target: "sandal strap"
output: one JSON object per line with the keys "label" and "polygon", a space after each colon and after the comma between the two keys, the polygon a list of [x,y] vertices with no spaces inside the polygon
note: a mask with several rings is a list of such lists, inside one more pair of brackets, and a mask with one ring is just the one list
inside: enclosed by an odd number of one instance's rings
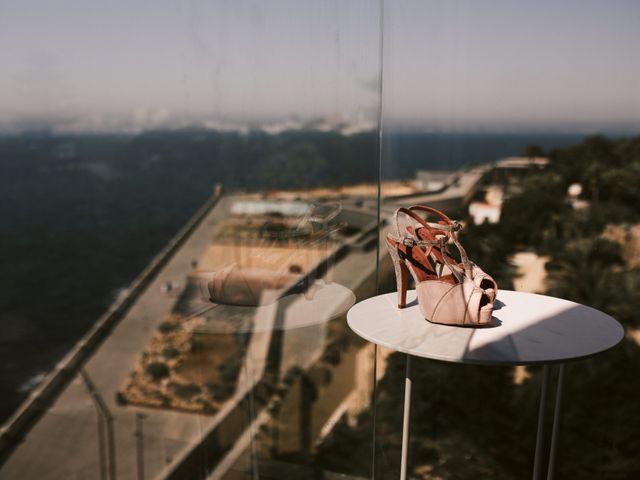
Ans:
{"label": "sandal strap", "polygon": [[387,236],[393,241],[408,247],[427,247],[438,246],[442,247],[448,243],[448,237],[442,237],[437,240],[424,240],[418,239],[412,236],[408,235],[397,236],[390,233]]}
{"label": "sandal strap", "polygon": [[408,208],[402,207],[396,210],[394,214],[394,220],[397,234],[400,235],[399,214],[402,213],[419,223],[423,226],[427,228],[435,229],[443,231],[452,231],[452,227],[453,223],[449,219],[450,225],[443,225],[443,224],[427,222],[426,220],[412,210],[413,207]]}
{"label": "sandal strap", "polygon": [[[415,219],[418,217],[418,221],[427,229],[436,230],[447,232],[447,239],[451,238],[456,247],[459,251],[464,268],[464,272],[468,279],[472,279],[471,273],[472,269],[472,265],[465,250],[460,243],[456,234],[463,228],[459,222],[452,220],[444,213],[434,208],[422,205],[415,205],[405,209],[412,212],[419,211],[430,213],[441,218],[446,223],[434,223],[428,222],[418,215],[409,215]],[[446,254],[443,258],[452,270],[456,267],[448,264]],[[397,224],[397,216],[396,218],[396,226]]]}
{"label": "sandal strap", "polygon": [[[396,241],[400,240],[401,243],[409,241],[414,245],[429,247],[429,254],[431,248],[437,245],[442,249],[445,249],[450,237],[454,235],[462,227],[458,223],[450,220],[447,216],[436,210],[429,207],[421,207],[420,209],[438,214],[449,223],[446,225],[428,222],[412,210],[418,209],[413,207],[409,208],[401,207],[396,210],[394,214],[394,219],[396,231],[395,239],[390,233],[390,238]],[[409,236],[400,233],[399,216],[400,213],[404,214],[426,228],[439,230],[448,233],[437,240],[422,240],[415,235],[415,229],[413,235]],[[459,282],[463,282],[463,276],[455,266],[449,262],[445,255],[444,259],[447,266]],[[404,240],[408,237],[411,240]],[[423,241],[423,245],[419,244]]]}

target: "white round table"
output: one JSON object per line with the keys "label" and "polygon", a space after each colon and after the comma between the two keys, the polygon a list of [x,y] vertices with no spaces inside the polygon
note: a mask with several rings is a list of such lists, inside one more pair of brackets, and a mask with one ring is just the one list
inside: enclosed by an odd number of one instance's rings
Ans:
{"label": "white round table", "polygon": [[543,429],[551,364],[560,363],[547,478],[553,478],[565,362],[593,356],[617,345],[624,336],[624,329],[615,319],[595,309],[569,301],[547,296],[503,290],[499,292],[494,308],[492,323],[485,327],[460,327],[430,323],[421,316],[413,290],[408,293],[408,303],[405,309],[397,309],[397,293],[376,296],[358,303],[348,311],[347,320],[351,329],[361,337],[375,344],[408,354],[406,367],[401,468],[400,480],[406,480],[410,410],[411,406],[411,380],[410,357],[415,356],[449,362],[488,365],[544,365],[533,478],[541,478],[544,441]]}

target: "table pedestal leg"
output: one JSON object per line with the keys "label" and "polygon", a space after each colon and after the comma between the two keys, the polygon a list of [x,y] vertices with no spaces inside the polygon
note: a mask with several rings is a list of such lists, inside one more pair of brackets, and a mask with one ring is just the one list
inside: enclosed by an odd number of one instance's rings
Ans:
{"label": "table pedestal leg", "polygon": [[[542,467],[544,451],[544,420],[548,395],[548,390],[550,378],[550,366],[546,365],[544,367],[538,420],[537,435],[533,477],[534,480],[540,480],[542,473]],[[559,370],[557,388],[554,410],[554,416],[549,453],[549,458],[547,470],[547,480],[553,480],[554,476],[555,464],[557,447],[559,442],[559,434],[561,418],[562,399],[564,376],[564,364],[561,364]]]}
{"label": "table pedestal leg", "polygon": [[403,428],[402,435],[401,467],[400,480],[406,480],[407,474],[408,451],[409,445],[411,398],[412,381],[411,374],[411,356],[406,354],[405,392],[404,397]]}
{"label": "table pedestal leg", "polygon": [[557,385],[556,402],[555,400],[554,415],[549,460],[547,475],[547,480],[553,480],[554,474],[557,445],[559,441],[559,426],[561,419],[562,393],[564,378],[564,372],[565,364],[560,364]]}
{"label": "table pedestal leg", "polygon": [[543,369],[543,375],[538,420],[536,445],[534,463],[533,480],[540,480],[541,476],[544,451],[544,420],[548,394],[548,388],[550,372],[550,367],[546,364]]}

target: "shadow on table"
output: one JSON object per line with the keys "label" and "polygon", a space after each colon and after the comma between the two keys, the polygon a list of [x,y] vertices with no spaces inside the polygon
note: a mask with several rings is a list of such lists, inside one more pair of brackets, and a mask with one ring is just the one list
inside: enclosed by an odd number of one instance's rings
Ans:
{"label": "shadow on table", "polygon": [[467,361],[482,363],[507,363],[518,364],[520,359],[522,364],[551,363],[589,357],[608,350],[618,344],[625,335],[622,328],[618,323],[617,327],[610,322],[610,317],[587,306],[575,304],[550,316],[543,317],[519,329],[513,325],[517,319],[502,319],[499,310],[492,320],[496,321],[496,335],[484,344],[475,348],[471,346],[473,335],[469,339],[464,356]]}

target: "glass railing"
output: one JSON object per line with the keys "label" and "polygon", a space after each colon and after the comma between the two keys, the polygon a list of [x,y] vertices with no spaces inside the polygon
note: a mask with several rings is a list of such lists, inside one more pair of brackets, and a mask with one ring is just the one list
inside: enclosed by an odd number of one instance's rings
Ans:
{"label": "glass railing", "polygon": [[[0,86],[0,235],[1,384],[0,478],[341,479],[399,478],[407,355],[366,341],[348,328],[347,313],[354,304],[398,289],[385,235],[421,235],[422,243],[437,240],[408,223],[395,233],[394,210],[424,204],[456,220],[456,235],[471,259],[494,279],[500,290],[547,294],[591,306],[614,316],[627,330],[621,347],[566,367],[561,432],[554,456],[556,478],[632,478],[640,468],[634,448],[640,415],[635,412],[638,357],[639,155],[636,46],[638,7],[625,3],[570,2],[562,5],[455,2],[197,2],[186,5],[99,5],[37,6],[15,1],[2,8],[6,76]],[[460,365],[415,358],[407,479],[516,478],[531,476],[543,372],[541,367]],[[430,268],[465,269],[453,244],[438,243],[447,258],[431,255]],[[542,421],[552,429],[552,411]]]}

